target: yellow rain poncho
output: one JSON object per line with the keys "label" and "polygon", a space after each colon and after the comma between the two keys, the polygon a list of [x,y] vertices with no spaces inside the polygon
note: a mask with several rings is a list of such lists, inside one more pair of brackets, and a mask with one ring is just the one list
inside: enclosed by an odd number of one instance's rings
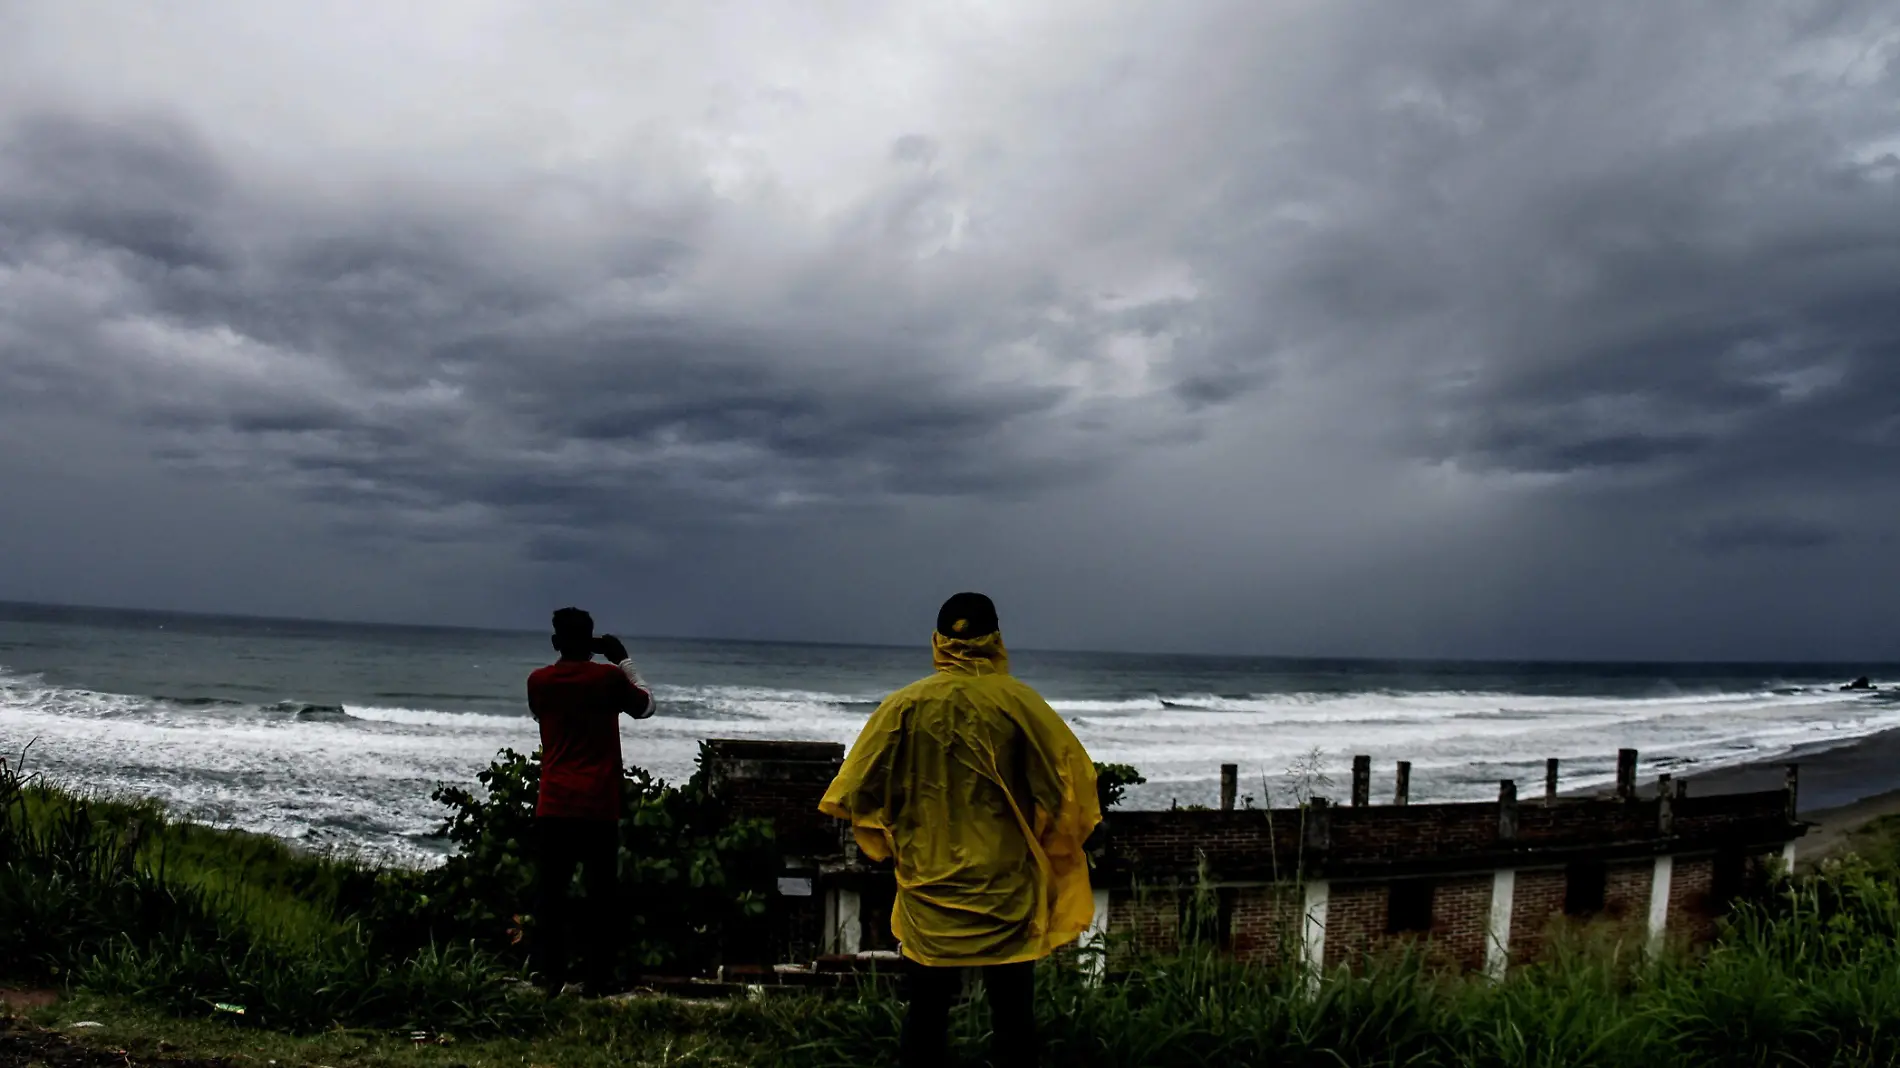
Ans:
{"label": "yellow rain poncho", "polygon": [[931,966],[975,966],[1035,960],[1076,939],[1088,927],[1094,910],[1083,843],[1101,820],[1092,762],[1066,723],[1027,685],[1011,677],[1000,633],[966,640],[932,634],[936,673],[891,695],[874,712],[819,806],[823,812],[852,822],[859,847],[873,860],[894,858],[897,890],[891,928],[906,957]]}

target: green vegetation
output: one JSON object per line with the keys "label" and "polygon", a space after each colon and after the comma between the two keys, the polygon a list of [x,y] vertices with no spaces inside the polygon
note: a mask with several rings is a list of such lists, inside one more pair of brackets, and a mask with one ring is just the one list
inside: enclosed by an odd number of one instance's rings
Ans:
{"label": "green vegetation", "polygon": [[8,979],[59,983],[132,998],[180,1014],[228,1013],[269,1028],[310,1029],[345,1020],[378,1027],[424,1026],[431,1020],[466,1029],[504,1029],[529,1025],[542,1007],[511,994],[505,964],[470,946],[432,946],[398,958],[375,952],[359,924],[336,907],[359,868],[337,861],[303,856],[259,836],[217,832],[169,821],[153,806],[95,801],[27,783],[15,769],[0,767],[0,955]]}
{"label": "green vegetation", "polygon": [[1098,800],[1101,811],[1105,813],[1123,800],[1128,786],[1144,784],[1148,781],[1132,766],[1124,764],[1106,764],[1097,762],[1094,766],[1097,779]]}
{"label": "green vegetation", "polygon": [[[457,847],[447,864],[428,870],[375,868],[340,859],[303,854],[267,837],[204,828],[171,820],[155,805],[85,798],[41,784],[0,762],[0,978],[59,983],[130,997],[180,1013],[216,1011],[269,1027],[301,1030],[334,1024],[498,1032],[536,1025],[548,1011],[544,1000],[521,991],[532,871],[526,852],[539,760],[505,751],[481,776],[481,793],[446,787],[436,795],[450,810],[442,830]],[[726,819],[698,780],[676,789],[634,769],[625,781],[621,882],[641,910],[629,914],[623,975],[654,967],[697,967],[716,961],[727,944],[756,945],[774,863],[769,825]]]}
{"label": "green vegetation", "polygon": [[[637,768],[628,768],[623,779],[619,876],[623,899],[641,906],[624,914],[622,978],[659,969],[709,970],[764,942],[771,885],[779,862],[769,822],[729,819],[705,784],[703,772],[677,789]],[[455,849],[443,866],[425,871],[385,870],[352,880],[340,906],[357,917],[378,949],[389,954],[414,953],[441,942],[465,943],[519,964],[532,926],[532,858],[527,850],[540,771],[539,756],[505,750],[478,776],[480,791],[442,786],[433,796],[450,810],[441,830]]]}
{"label": "green vegetation", "polygon": [[[180,825],[151,807],[83,799],[0,773],[0,980],[61,986],[76,1000],[34,1016],[49,1025],[100,1019],[99,1040],[136,1050],[164,1038],[200,1055],[239,1053],[289,1064],[451,1066],[765,1064],[820,1067],[890,1063],[901,1007],[879,986],[828,998],[786,995],[730,1004],[644,998],[612,1003],[545,998],[523,987],[511,928],[525,880],[514,836],[534,761],[505,753],[476,792],[444,791],[457,858],[431,873],[391,872],[299,853],[265,838]],[[1379,960],[1359,974],[1330,976],[1310,993],[1295,970],[1241,967],[1198,952],[1162,960],[1119,955],[1112,981],[1091,986],[1073,958],[1044,964],[1040,1004],[1049,1063],[1112,1066],[1231,1065],[1874,1065],[1900,1062],[1900,870],[1890,843],[1867,839],[1866,854],[1787,881],[1740,906],[1715,947],[1647,962],[1613,928],[1581,933],[1548,960],[1496,982],[1435,972],[1420,956]],[[636,927],[630,968],[726,954],[764,913],[751,864],[770,849],[762,828],[725,825],[694,783],[678,789],[647,783],[630,803],[629,848],[643,851],[626,870],[657,903]],[[979,1002],[958,1014],[952,1043],[965,1064],[980,1063],[985,1015]]]}

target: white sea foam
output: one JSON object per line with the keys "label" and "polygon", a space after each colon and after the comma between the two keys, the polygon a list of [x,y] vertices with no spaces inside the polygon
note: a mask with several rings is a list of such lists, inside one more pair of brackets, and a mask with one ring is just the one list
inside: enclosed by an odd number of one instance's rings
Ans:
{"label": "white sea foam", "polygon": [[[1540,781],[1545,756],[1567,761],[1566,785],[1586,786],[1609,779],[1618,746],[1639,747],[1648,770],[1716,767],[1770,758],[1818,742],[1843,742],[1900,725],[1900,705],[1819,688],[1779,687],[1715,693],[1663,693],[1642,697],[1573,697],[1455,690],[1225,695],[1189,693],[1053,701],[1098,760],[1135,764],[1151,781],[1131,794],[1135,804],[1211,801],[1219,764],[1238,763],[1247,794],[1280,793],[1286,768],[1319,749],[1326,774],[1342,780],[1352,753],[1370,754],[1384,775],[1394,759],[1412,761],[1414,798],[1448,800],[1494,797],[1497,778]],[[428,707],[345,703],[340,713],[297,714],[299,706],[176,701],[63,687],[0,669],[0,749],[16,752],[35,739],[31,764],[62,780],[98,790],[155,796],[196,817],[317,842],[333,842],[411,856],[427,855],[425,835],[443,814],[428,796],[437,782],[467,783],[503,747],[525,752],[537,745],[537,727],[527,715]],[[851,741],[880,693],[738,686],[659,687],[660,716],[622,724],[626,759],[675,782],[691,774],[699,741],[713,736]]]}
{"label": "white sea foam", "polygon": [[493,714],[418,708],[361,705],[347,703],[342,706],[346,717],[366,723],[391,724],[409,727],[441,727],[472,731],[520,729],[519,717],[501,716]]}
{"label": "white sea foam", "polygon": [[1493,795],[1498,777],[1541,778],[1543,758],[1558,757],[1567,763],[1566,785],[1583,787],[1609,780],[1616,747],[1637,746],[1650,766],[1685,765],[1705,769],[1769,759],[1817,742],[1844,741],[1900,726],[1900,707],[1817,688],[1785,693],[1760,691],[1633,698],[1537,696],[1449,691],[1404,694],[1258,695],[1242,699],[1183,699],[1173,708],[1149,717],[1082,717],[1078,730],[1098,759],[1129,762],[1141,767],[1152,783],[1133,795],[1146,804],[1169,798],[1204,801],[1218,763],[1239,763],[1246,781],[1284,788],[1283,772],[1316,748],[1325,755],[1322,767],[1337,779],[1353,753],[1369,754],[1383,772],[1399,759],[1412,761],[1415,798],[1474,799]]}

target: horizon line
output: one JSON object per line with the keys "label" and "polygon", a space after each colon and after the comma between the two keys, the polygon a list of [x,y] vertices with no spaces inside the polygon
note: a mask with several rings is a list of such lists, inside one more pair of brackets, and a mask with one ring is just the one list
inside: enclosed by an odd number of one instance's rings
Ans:
{"label": "horizon line", "polygon": [[[1540,665],[1599,665],[1672,667],[1729,666],[1837,667],[1858,670],[1871,666],[1900,666],[1900,662],[1832,660],[1753,660],[1745,659],[1679,660],[1657,659],[1444,657],[1261,653],[1187,653],[1140,650],[1016,646],[1012,652],[1129,656],[1172,657],[1215,660],[1295,661],[1395,665],[1405,664],[1507,666]],[[178,617],[186,619],[310,625],[341,628],[355,626],[402,630],[452,632],[494,635],[541,635],[543,631],[505,627],[290,616],[0,599],[0,607]],[[803,639],[745,638],[630,633],[626,636],[635,641],[690,642],[742,645],[771,645],[823,648],[913,650],[914,644]]]}

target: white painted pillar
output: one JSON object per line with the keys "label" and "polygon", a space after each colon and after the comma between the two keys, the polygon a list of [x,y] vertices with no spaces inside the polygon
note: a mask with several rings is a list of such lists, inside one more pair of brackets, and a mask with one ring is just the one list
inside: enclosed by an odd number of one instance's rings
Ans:
{"label": "white painted pillar", "polygon": [[839,899],[840,891],[833,889],[827,891],[823,897],[823,912],[821,936],[821,952],[827,955],[840,953]]}
{"label": "white painted pillar", "polygon": [[837,937],[839,952],[846,955],[855,955],[861,951],[862,939],[862,926],[860,896],[856,890],[840,890],[837,896]]}
{"label": "white painted pillar", "polygon": [[1663,855],[1656,858],[1654,864],[1647,922],[1647,952],[1651,959],[1656,958],[1663,949],[1667,927],[1668,912],[1673,876],[1673,856]]}
{"label": "white painted pillar", "polygon": [[1104,888],[1096,888],[1093,892],[1093,912],[1090,924],[1082,936],[1083,968],[1090,984],[1100,983],[1104,969],[1110,929],[1110,892]]}
{"label": "white painted pillar", "polygon": [[1484,971],[1490,979],[1501,980],[1505,976],[1509,962],[1510,936],[1514,906],[1515,870],[1502,869],[1494,872],[1489,913],[1486,931],[1486,947]]}
{"label": "white painted pillar", "polygon": [[1791,840],[1783,847],[1782,858],[1787,874],[1793,874],[1796,855],[1796,841]]}
{"label": "white painted pillar", "polygon": [[1308,990],[1315,989],[1324,972],[1325,938],[1331,884],[1326,879],[1308,880],[1304,886],[1302,937],[1302,952]]}

